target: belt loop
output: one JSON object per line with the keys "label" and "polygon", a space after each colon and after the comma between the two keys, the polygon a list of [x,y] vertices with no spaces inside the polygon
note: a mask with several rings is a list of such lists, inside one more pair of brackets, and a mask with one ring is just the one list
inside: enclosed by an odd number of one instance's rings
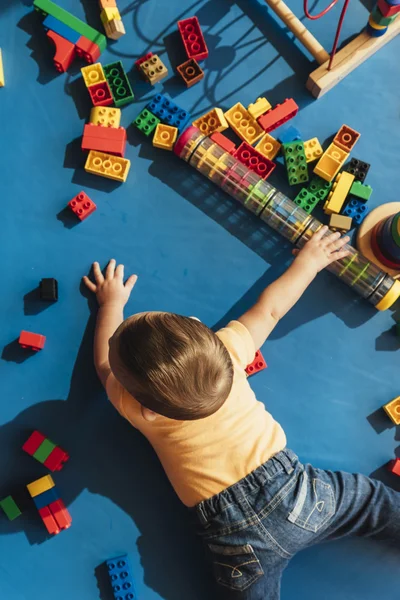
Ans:
{"label": "belt loop", "polygon": [[278,457],[276,457],[280,463],[281,463],[287,474],[291,474],[294,470],[294,468],[290,459],[287,455],[287,452],[284,450],[279,453]]}
{"label": "belt loop", "polygon": [[205,513],[204,506],[204,501],[203,501],[196,506],[196,509],[197,515],[200,521],[201,525],[205,526],[208,524],[208,520]]}

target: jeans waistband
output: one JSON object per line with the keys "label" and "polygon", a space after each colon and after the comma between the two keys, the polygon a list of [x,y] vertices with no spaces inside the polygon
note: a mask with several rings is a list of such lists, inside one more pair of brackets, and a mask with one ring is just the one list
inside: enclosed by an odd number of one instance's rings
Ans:
{"label": "jeans waistband", "polygon": [[207,522],[220,513],[223,508],[230,504],[236,503],[241,500],[246,496],[267,483],[267,481],[283,470],[288,474],[292,473],[295,465],[298,461],[297,455],[289,449],[285,449],[276,454],[241,480],[210,498],[201,502],[191,510],[196,513],[197,518],[204,527]]}

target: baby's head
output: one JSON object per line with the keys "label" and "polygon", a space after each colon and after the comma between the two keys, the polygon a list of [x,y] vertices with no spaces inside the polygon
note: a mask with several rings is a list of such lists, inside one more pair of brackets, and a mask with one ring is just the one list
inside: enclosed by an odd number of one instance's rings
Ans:
{"label": "baby's head", "polygon": [[176,420],[192,420],[204,418],[216,412],[226,400],[231,390],[233,378],[233,365],[228,351],[215,333],[196,319],[165,312],[148,312],[135,315],[125,320],[110,339],[110,349],[109,356],[111,368],[115,377],[130,394],[144,407],[154,412]]}

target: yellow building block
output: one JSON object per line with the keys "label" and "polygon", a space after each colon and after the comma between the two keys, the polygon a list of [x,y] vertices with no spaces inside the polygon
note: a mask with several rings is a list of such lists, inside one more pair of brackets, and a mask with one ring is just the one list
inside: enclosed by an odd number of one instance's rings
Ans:
{"label": "yellow building block", "polygon": [[86,86],[87,87],[106,81],[106,80],[101,63],[94,63],[94,64],[81,68],[81,72]]}
{"label": "yellow building block", "polygon": [[306,163],[312,162],[316,160],[322,156],[323,150],[319,141],[317,137],[311,139],[304,142],[304,149],[306,157]]}
{"label": "yellow building block", "polygon": [[117,0],[99,0],[99,3],[100,9],[109,8],[113,8],[117,6],[116,1]]}
{"label": "yellow building block", "polygon": [[250,144],[252,144],[260,139],[263,135],[264,131],[254,118],[252,117],[240,102],[239,102],[225,112],[225,117],[231,127],[240,138]]}
{"label": "yellow building block", "polygon": [[107,127],[116,128],[120,127],[121,113],[121,109],[110,107],[98,106],[91,109],[90,118],[90,123]]}
{"label": "yellow building block", "polygon": [[255,147],[257,151],[267,158],[273,160],[276,156],[280,150],[281,146],[280,142],[274,138],[274,137],[267,133],[265,133]]}
{"label": "yellow building block", "polygon": [[178,136],[178,129],[175,127],[166,125],[159,123],[156,128],[153,138],[153,146],[164,149],[168,150],[172,150],[175,142]]}
{"label": "yellow building block", "polygon": [[259,97],[261,98],[257,98],[256,102],[249,105],[247,109],[250,115],[255,119],[256,119],[266,112],[272,108],[272,106],[269,102],[265,97]]}
{"label": "yellow building block", "polygon": [[53,479],[50,475],[47,475],[27,485],[27,488],[32,498],[50,489],[55,486]]}
{"label": "yellow building block", "polygon": [[389,309],[400,297],[400,281],[395,280],[392,286],[385,295],[375,306],[376,309],[382,311]]}
{"label": "yellow building block", "polygon": [[2,56],[2,52],[0,48],[0,87],[4,87],[5,85],[4,74]]}
{"label": "yellow building block", "polygon": [[390,418],[396,425],[400,425],[400,396],[394,399],[385,405],[383,407],[385,411]]}
{"label": "yellow building block", "polygon": [[106,33],[106,36],[111,39],[116,40],[118,39],[126,33],[125,28],[121,19],[115,19],[103,25]]}
{"label": "yellow building block", "polygon": [[344,151],[332,143],[321,157],[314,169],[314,173],[327,181],[332,181],[350,154]]}
{"label": "yellow building block", "polygon": [[100,17],[103,24],[104,25],[107,23],[116,19],[121,20],[121,16],[117,7],[105,7],[101,12]]}
{"label": "yellow building block", "polygon": [[343,172],[338,175],[330,193],[329,194],[327,200],[324,205],[324,212],[329,215],[333,213],[339,214],[350,191],[350,189],[354,180],[354,175],[347,172]]}
{"label": "yellow building block", "polygon": [[200,130],[204,135],[208,136],[215,132],[221,132],[228,128],[229,124],[225,118],[223,111],[219,108],[214,108],[191,123]]}
{"label": "yellow building block", "polygon": [[130,167],[130,160],[105,153],[91,150],[89,153],[85,166],[85,170],[90,173],[112,179],[117,181],[124,182],[126,181]]}

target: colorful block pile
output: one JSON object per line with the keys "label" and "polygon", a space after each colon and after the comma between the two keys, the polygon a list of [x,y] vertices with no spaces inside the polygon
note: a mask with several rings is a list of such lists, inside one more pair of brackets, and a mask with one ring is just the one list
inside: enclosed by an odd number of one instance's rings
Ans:
{"label": "colorful block pile", "polygon": [[72,519],[61,498],[51,476],[47,475],[27,485],[28,492],[32,498],[46,528],[49,534],[53,535],[57,534],[61,531],[70,527],[72,522]]}

